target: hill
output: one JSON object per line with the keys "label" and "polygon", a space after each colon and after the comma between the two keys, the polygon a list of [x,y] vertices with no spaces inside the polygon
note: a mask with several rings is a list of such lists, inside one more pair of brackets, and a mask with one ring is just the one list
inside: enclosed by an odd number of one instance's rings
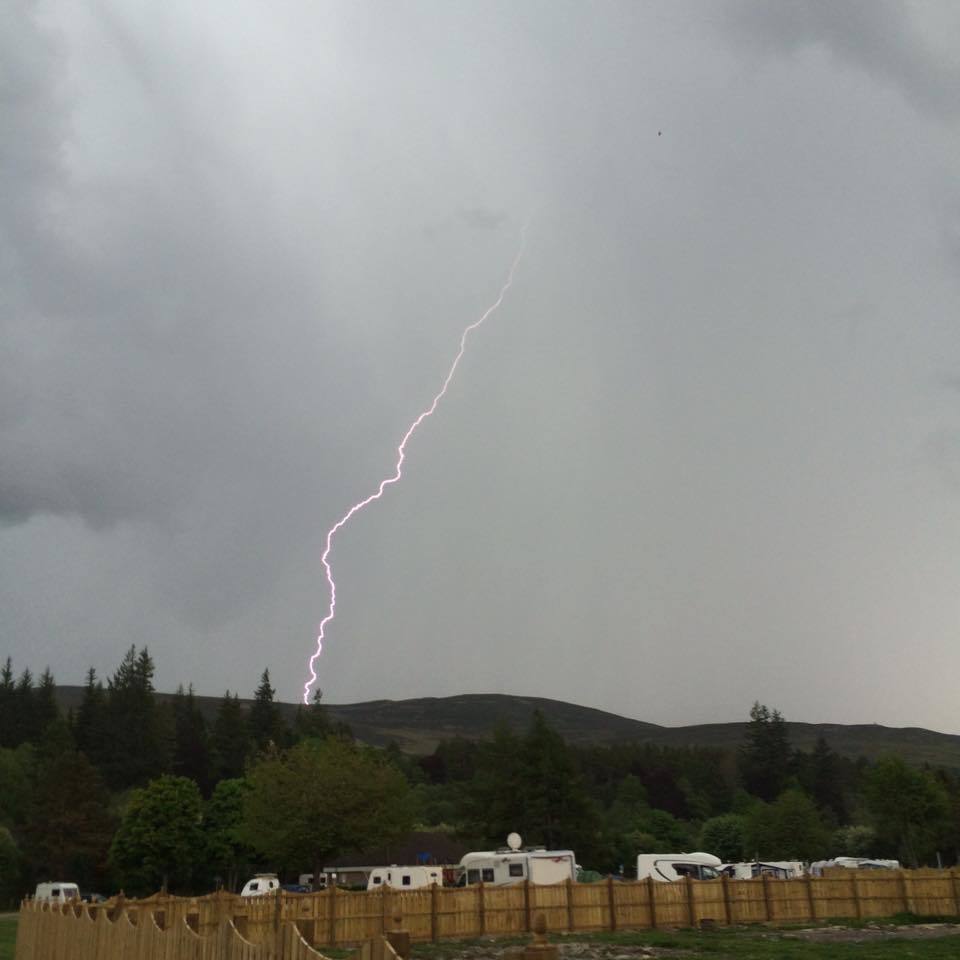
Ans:
{"label": "hill", "polygon": [[[673,747],[702,746],[733,750],[742,742],[746,723],[724,723],[671,727],[635,720],[593,708],[550,699],[499,694],[470,694],[446,697],[402,700],[381,700],[325,707],[332,719],[346,722],[360,740],[382,746],[393,741],[406,753],[430,754],[440,740],[458,736],[475,741],[488,738],[499,721],[521,731],[528,726],[533,711],[539,708],[551,725],[571,744],[583,745],[638,741]],[[834,751],[847,757],[874,759],[884,752],[899,753],[910,763],[935,765],[960,770],[960,737],[919,728],[893,728],[877,725],[808,724],[788,722],[788,732],[794,748],[811,750],[819,736],[825,737]],[[63,709],[77,708],[82,696],[82,687],[57,687],[58,698]],[[197,704],[209,721],[214,717],[221,698],[196,696]],[[291,721],[297,708],[296,704],[279,704],[285,716]],[[167,701],[173,695],[158,693],[158,697]]]}

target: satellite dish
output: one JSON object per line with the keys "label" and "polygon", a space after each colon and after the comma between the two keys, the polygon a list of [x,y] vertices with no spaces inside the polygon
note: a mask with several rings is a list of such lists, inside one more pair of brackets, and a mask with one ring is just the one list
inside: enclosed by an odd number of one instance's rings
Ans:
{"label": "satellite dish", "polygon": [[522,842],[521,836],[515,832],[511,832],[508,836],[506,841],[509,848],[515,851],[520,849]]}

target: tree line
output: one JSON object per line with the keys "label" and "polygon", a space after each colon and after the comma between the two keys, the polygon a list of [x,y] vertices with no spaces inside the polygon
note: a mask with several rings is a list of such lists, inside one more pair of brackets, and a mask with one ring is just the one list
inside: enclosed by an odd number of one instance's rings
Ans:
{"label": "tree line", "polygon": [[960,839],[960,780],[954,771],[907,765],[898,755],[871,762],[838,756],[822,738],[810,752],[793,749],[780,712],[754,703],[743,742],[737,752],[701,747],[666,748],[636,741],[607,746],[569,745],[538,711],[521,732],[500,724],[487,742],[450,738],[426,756],[405,755],[392,743],[385,750],[357,743],[346,726],[331,722],[319,700],[298,709],[291,724],[283,719],[266,669],[248,707],[228,690],[208,723],[188,687],[163,701],[154,694],[154,663],[147,649],[130,648],[105,684],[90,669],[79,707],[65,714],[58,708],[55,681],[48,668],[36,681],[27,669],[16,678],[9,658],[0,671],[0,904],[14,902],[40,879],[76,880],[84,888],[143,895],[162,888],[181,893],[207,891],[220,884],[236,889],[247,873],[267,867],[290,875],[317,870],[341,856],[394,842],[416,829],[446,831],[474,850],[498,845],[514,830],[528,842],[575,850],[579,861],[599,873],[630,875],[637,853],[704,849],[729,862],[744,859],[816,859],[838,855],[893,856],[910,865],[956,862]]}

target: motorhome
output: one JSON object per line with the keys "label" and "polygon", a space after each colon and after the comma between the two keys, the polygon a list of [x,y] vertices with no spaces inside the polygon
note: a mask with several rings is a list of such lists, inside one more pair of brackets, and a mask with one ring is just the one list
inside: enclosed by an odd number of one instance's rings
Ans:
{"label": "motorhome", "polygon": [[670,854],[640,854],[637,859],[637,879],[651,878],[658,881],[671,882],[688,877],[692,879],[705,880],[718,878],[722,862],[718,857],[702,852]]}
{"label": "motorhome", "polygon": [[842,856],[827,860],[815,861],[810,864],[810,874],[815,877],[822,876],[824,870],[837,867],[848,869],[862,869],[871,870],[882,869],[899,870],[901,866],[900,861],[893,859],[849,857]]}
{"label": "motorhome", "polygon": [[59,881],[61,882],[43,882],[36,885],[35,900],[39,901],[58,902],[63,903],[73,900],[80,900],[80,892],[77,883]]}
{"label": "motorhome", "polygon": [[577,867],[575,853],[570,850],[548,850],[542,847],[521,848],[521,837],[512,832],[507,839],[507,846],[494,851],[478,851],[467,853],[461,858],[460,865],[463,872],[461,883],[468,886],[480,883],[498,885],[527,882],[540,885],[560,883],[568,881],[575,882]]}
{"label": "motorhome", "polygon": [[251,897],[260,896],[274,892],[280,888],[279,880],[275,874],[259,874],[247,881],[241,891],[240,897]]}
{"label": "motorhome", "polygon": [[386,886],[401,889],[416,889],[435,885],[443,885],[443,868],[439,866],[393,866],[375,868],[370,874],[367,885],[367,890],[375,890]]}
{"label": "motorhome", "polygon": [[750,879],[756,877],[768,876],[774,879],[789,879],[804,876],[806,871],[803,861],[758,861],[731,863],[723,864],[719,872],[732,879]]}

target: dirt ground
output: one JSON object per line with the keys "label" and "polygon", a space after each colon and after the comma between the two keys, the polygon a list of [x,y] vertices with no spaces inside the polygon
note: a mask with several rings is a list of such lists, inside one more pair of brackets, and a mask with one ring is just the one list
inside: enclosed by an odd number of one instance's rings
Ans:
{"label": "dirt ground", "polygon": [[[907,925],[875,924],[853,927],[832,925],[798,929],[758,931],[755,927],[750,932],[750,939],[774,943],[786,940],[799,940],[825,944],[836,943],[868,943],[884,941],[921,940],[960,935],[960,923],[928,923]],[[646,958],[677,958],[689,952],[682,948],[636,944],[612,943],[595,940],[580,941],[554,935],[549,940],[559,948],[560,960],[642,960]],[[484,938],[483,940],[464,943],[449,942],[447,950],[440,945],[431,945],[430,960],[523,960],[522,947],[515,942]]]}

